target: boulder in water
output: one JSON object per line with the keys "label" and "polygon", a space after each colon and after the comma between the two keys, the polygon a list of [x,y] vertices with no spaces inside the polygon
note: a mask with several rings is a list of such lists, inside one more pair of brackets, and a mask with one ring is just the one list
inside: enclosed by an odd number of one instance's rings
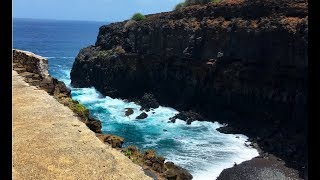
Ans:
{"label": "boulder in water", "polygon": [[129,116],[134,113],[133,109],[131,108],[124,108],[126,109],[125,112],[125,116]]}
{"label": "boulder in water", "polygon": [[169,120],[174,123],[177,120],[175,119],[180,119],[186,121],[186,122],[189,126],[192,122],[197,120],[202,121],[205,119],[199,114],[190,110],[191,111],[183,111],[170,118]]}
{"label": "boulder in water", "polygon": [[144,119],[148,117],[148,115],[144,112],[142,113],[138,116],[137,115],[136,119]]}

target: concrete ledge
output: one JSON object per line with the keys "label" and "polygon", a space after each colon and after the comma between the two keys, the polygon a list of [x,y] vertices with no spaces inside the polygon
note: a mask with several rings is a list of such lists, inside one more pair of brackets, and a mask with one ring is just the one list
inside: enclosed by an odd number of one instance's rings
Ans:
{"label": "concrete ledge", "polygon": [[81,179],[85,180],[90,179],[152,179],[144,174],[141,167],[133,163],[126,157],[118,151],[102,143],[95,135],[95,133],[88,129],[74,114],[69,108],[61,104],[46,92],[28,84],[14,70],[12,76],[13,80],[12,84],[13,94],[13,129],[12,139],[13,155],[13,168],[12,175],[13,179],[42,179],[40,180],[49,179]]}

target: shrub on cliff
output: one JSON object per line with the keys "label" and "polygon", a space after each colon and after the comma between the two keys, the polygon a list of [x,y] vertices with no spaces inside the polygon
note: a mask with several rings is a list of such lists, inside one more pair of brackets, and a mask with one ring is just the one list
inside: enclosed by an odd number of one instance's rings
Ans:
{"label": "shrub on cliff", "polygon": [[81,117],[85,119],[88,119],[89,117],[89,110],[83,105],[78,103],[80,102],[73,100],[70,101],[70,106],[69,106],[73,111],[74,112],[80,116]]}
{"label": "shrub on cliff", "polygon": [[186,3],[182,2],[180,3],[175,6],[175,10],[181,9],[186,5],[184,4]]}
{"label": "shrub on cliff", "polygon": [[184,7],[194,5],[203,4],[201,5],[206,4],[210,2],[220,2],[223,0],[185,0],[185,2],[182,2],[176,5],[175,10],[182,9]]}
{"label": "shrub on cliff", "polygon": [[135,13],[132,17],[131,20],[140,21],[140,20],[144,20],[146,18],[143,14],[139,13]]}

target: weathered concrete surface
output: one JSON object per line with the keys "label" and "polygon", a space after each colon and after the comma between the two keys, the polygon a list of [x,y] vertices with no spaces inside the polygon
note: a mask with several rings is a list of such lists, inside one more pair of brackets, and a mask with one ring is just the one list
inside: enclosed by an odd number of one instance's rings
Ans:
{"label": "weathered concrete surface", "polygon": [[58,102],[51,96],[44,91],[28,85],[14,70],[12,75],[13,101],[13,126],[12,130],[13,156],[12,160],[13,164],[12,175],[13,179],[42,179],[65,179],[63,180],[80,179],[151,179],[145,175],[140,167],[134,164],[126,157],[118,151],[104,144],[81,122],[77,118],[72,111]]}

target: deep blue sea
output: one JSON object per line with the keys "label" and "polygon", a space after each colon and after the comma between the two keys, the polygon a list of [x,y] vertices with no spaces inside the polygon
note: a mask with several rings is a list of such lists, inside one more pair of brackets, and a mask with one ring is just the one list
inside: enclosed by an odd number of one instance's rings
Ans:
{"label": "deep blue sea", "polygon": [[[160,107],[154,110],[154,114],[150,110],[148,118],[141,120],[135,120],[135,117],[141,113],[140,106],[130,102],[125,102],[120,99],[113,99],[109,97],[104,97],[92,87],[84,88],[72,88],[70,85],[70,71],[75,58],[80,49],[87,46],[95,43],[98,32],[100,26],[108,23],[102,22],[68,21],[24,19],[13,19],[13,48],[15,48],[29,51],[47,58],[49,62],[49,73],[54,77],[65,82],[72,89],[72,97],[86,106],[94,116],[101,120],[103,125],[102,129],[105,133],[109,133],[121,136],[125,138],[125,146],[132,144],[136,145],[141,149],[155,149],[158,155],[163,155],[169,161],[171,161],[189,170],[196,180],[215,179],[223,169],[228,168],[233,166],[234,162],[239,163],[251,159],[259,154],[256,150],[244,145],[249,143],[246,136],[219,133],[216,128],[223,126],[219,123],[203,122],[195,121],[191,125],[187,125],[184,121],[179,120],[175,123],[167,123],[168,119],[179,112],[169,107]],[[134,108],[134,114],[128,117],[124,115],[125,108]]]}

